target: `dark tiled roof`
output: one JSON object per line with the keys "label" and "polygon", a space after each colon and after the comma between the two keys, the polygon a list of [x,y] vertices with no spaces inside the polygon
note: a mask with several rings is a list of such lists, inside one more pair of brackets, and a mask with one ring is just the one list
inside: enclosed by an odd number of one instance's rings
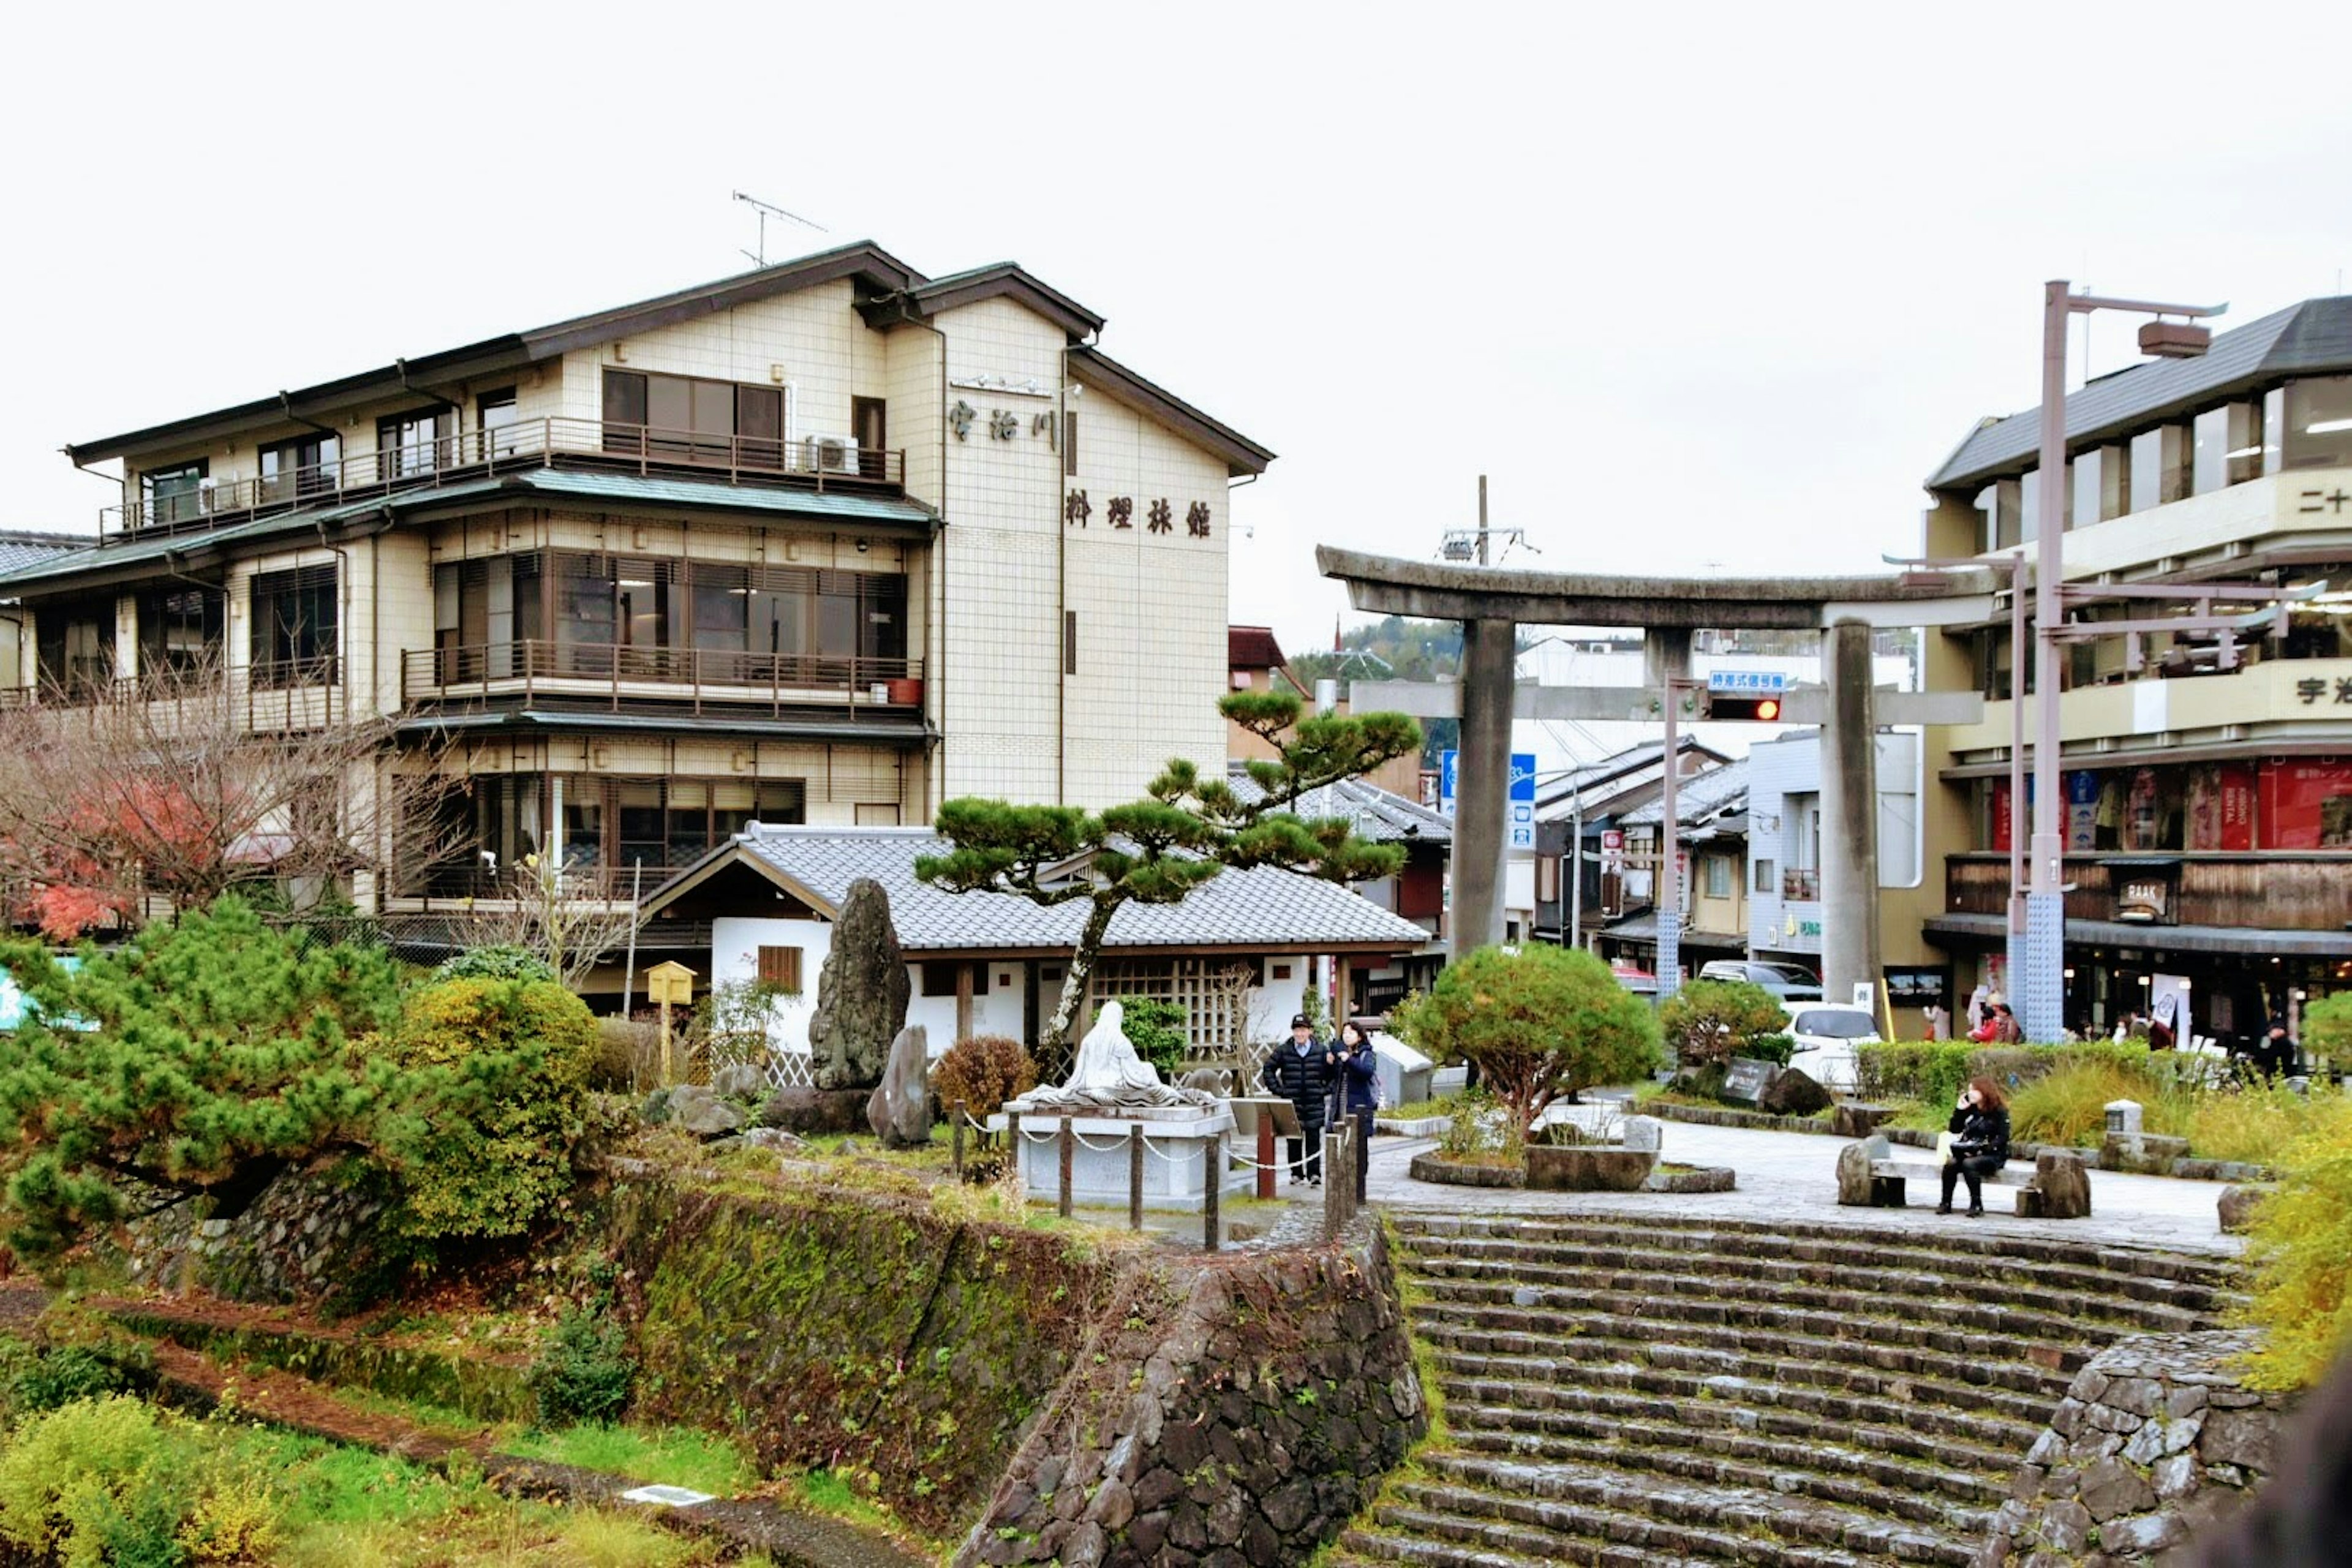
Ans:
{"label": "dark tiled roof", "polygon": [[0,531],[0,577],[59,555],[89,548],[96,542],[90,536],[29,531]]}
{"label": "dark tiled roof", "polygon": [[1271,627],[1228,626],[1229,669],[1271,669],[1284,667],[1287,662]]}
{"label": "dark tiled roof", "polygon": [[[1426,842],[1451,845],[1451,818],[1365,781],[1358,779],[1343,781],[1304,795],[1295,805],[1293,814],[1307,819],[1351,818],[1358,837],[1379,843]],[[1228,781],[1245,804],[1264,799],[1264,793],[1239,761],[1228,763]]]}
{"label": "dark tiled roof", "polygon": [[[2207,353],[2198,358],[2155,360],[2087,384],[2065,398],[2066,431],[2070,448],[2169,416],[2182,414],[2236,391],[2298,374],[2352,371],[2352,295],[2310,300],[2215,336]],[[1969,484],[2033,466],[2039,448],[2038,407],[1985,423],[1969,436],[1927,484],[1932,489]]]}
{"label": "dark tiled roof", "polygon": [[[1538,784],[1538,806],[1549,806],[1580,794],[1590,798],[1597,789],[1610,789],[1618,782],[1659,764],[1664,752],[1664,741],[1645,742],[1573,768],[1566,773]],[[1693,736],[1678,735],[1677,754],[1696,754],[1720,763],[1726,760],[1723,754],[1700,744]]]}
{"label": "dark tiled roof", "polygon": [[[1043,910],[1012,894],[944,892],[915,879],[916,857],[946,852],[948,842],[928,828],[855,829],[754,825],[711,858],[737,853],[755,858],[831,911],[838,910],[853,880],[869,877],[885,888],[901,945],[909,951],[1066,952],[1075,947],[1087,911],[1082,901]],[[1339,944],[1414,949],[1429,941],[1428,933],[1343,887],[1278,868],[1228,869],[1197,888],[1180,905],[1124,905],[1109,923],[1106,950],[1213,947],[1315,952]],[[679,882],[705,869],[708,862],[681,873]]]}
{"label": "dark tiled roof", "polygon": [[[1682,780],[1677,788],[1676,809],[1680,824],[1688,827],[1716,820],[1727,813],[1744,812],[1748,794],[1748,764],[1743,758]],[[1621,821],[1627,825],[1659,824],[1664,820],[1663,795],[1659,798],[1624,813]]]}

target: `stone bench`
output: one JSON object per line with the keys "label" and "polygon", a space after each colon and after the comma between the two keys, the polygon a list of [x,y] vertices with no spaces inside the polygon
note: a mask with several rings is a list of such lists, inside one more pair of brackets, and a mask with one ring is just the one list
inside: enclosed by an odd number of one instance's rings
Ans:
{"label": "stone bench", "polygon": [[[1980,1178],[1983,1185],[2015,1188],[2014,1209],[2019,1217],[2073,1218],[2090,1215],[2090,1196],[2087,1169],[2079,1152],[2044,1149],[2029,1168],[2012,1162]],[[1905,1207],[1907,1183],[1914,1179],[1940,1187],[1941,1163],[1927,1160],[1895,1158],[1891,1142],[1882,1134],[1874,1134],[1841,1149],[1836,1167],[1841,1205]]]}

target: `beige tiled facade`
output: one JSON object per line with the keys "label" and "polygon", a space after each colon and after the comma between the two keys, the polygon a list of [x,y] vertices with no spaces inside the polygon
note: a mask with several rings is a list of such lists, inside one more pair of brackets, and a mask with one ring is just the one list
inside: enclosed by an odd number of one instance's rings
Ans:
{"label": "beige tiled facade", "polygon": [[[455,709],[452,669],[487,677],[521,668],[523,590],[478,589],[486,611],[452,612],[464,584],[511,582],[522,561],[615,561],[607,576],[696,584],[726,570],[903,584],[905,681],[826,673],[840,693],[748,724],[680,685],[701,680],[698,588],[671,586],[659,644],[604,654],[610,700],[591,678],[512,700],[544,710],[518,725],[491,693],[447,731],[451,759],[469,775],[596,781],[668,780],[797,784],[808,823],[921,823],[952,795],[1100,805],[1132,797],[1171,755],[1223,766],[1228,483],[1272,456],[1100,356],[1089,341],[1101,321],[1013,268],[929,283],[872,247],[851,247],[824,275],[745,288],[737,280],[520,336],[366,378],[94,444],[78,456],[119,458],[124,468],[124,514],[83,568],[25,584],[21,663],[41,669],[41,617],[100,619],[118,679],[141,669],[142,605],[175,574],[217,584],[226,598],[219,651],[234,675],[251,676],[256,576],[298,568],[331,568],[336,603],[334,702],[417,725]],[[831,487],[736,471],[746,428],[719,437],[719,473],[614,460],[606,386],[614,374],[691,377],[730,411],[779,397],[785,468],[814,441],[865,438],[868,447]],[[608,500],[465,485],[469,474],[533,468],[543,451],[640,485]],[[273,510],[332,518],[236,542],[197,573],[151,551],[143,575],[117,564],[165,527],[195,549]],[[331,435],[339,450],[300,498],[263,488],[265,447]],[[379,420],[438,410],[430,476],[411,482],[418,448],[381,449]],[[531,576],[549,638],[565,584],[550,564]],[[202,496],[155,500],[144,478],[185,470]],[[511,425],[489,434],[492,407],[511,393]],[[380,520],[352,499],[385,494]]]}

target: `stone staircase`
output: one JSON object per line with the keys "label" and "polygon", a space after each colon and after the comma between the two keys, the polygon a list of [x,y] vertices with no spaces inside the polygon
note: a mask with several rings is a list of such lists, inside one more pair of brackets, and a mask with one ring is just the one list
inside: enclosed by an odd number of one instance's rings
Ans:
{"label": "stone staircase", "polygon": [[2116,1337],[2210,1327],[2234,1297],[2228,1262],[2053,1240],[1956,1219],[1935,1232],[1603,1215],[1452,1216],[1394,1215],[1412,1327],[1434,1366],[1445,1429],[1346,1534],[1330,1559],[1335,1568],[1404,1563],[1432,1568],[1533,1568],[1538,1564],[1966,1564],[2076,1368]]}

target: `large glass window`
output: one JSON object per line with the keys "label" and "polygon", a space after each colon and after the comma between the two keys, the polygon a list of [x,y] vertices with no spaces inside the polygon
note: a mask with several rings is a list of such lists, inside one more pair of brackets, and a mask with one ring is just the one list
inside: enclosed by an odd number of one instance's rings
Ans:
{"label": "large glass window", "polygon": [[782,389],[701,378],[609,369],[604,372],[604,444],[606,450],[646,454],[668,459],[759,468],[781,468],[785,466]]}
{"label": "large glass window", "polygon": [[395,479],[436,471],[454,461],[457,416],[455,409],[415,410],[383,418],[378,423],[378,478]]}
{"label": "large glass window", "polygon": [[110,595],[52,601],[35,607],[37,658],[40,685],[78,698],[100,694],[110,685],[114,674],[115,601]]}
{"label": "large glass window", "polygon": [[516,391],[510,387],[481,394],[478,399],[478,420],[484,452],[489,457],[503,457],[520,450],[520,439],[515,428],[520,420]]}
{"label": "large glass window", "polygon": [[2184,498],[2189,493],[2186,433],[2180,426],[2168,425],[2134,436],[2129,449],[2130,510],[2141,512]]}
{"label": "large glass window", "polygon": [[142,673],[194,671],[221,659],[224,638],[226,595],[220,588],[190,584],[181,584],[148,589],[139,596],[136,605]]}
{"label": "large glass window", "polygon": [[2258,405],[2234,402],[2197,415],[2193,426],[2193,493],[2205,494],[2259,477],[2262,451]]}
{"label": "large glass window", "polygon": [[142,472],[140,478],[145,521],[148,524],[170,524],[196,518],[203,514],[208,468],[207,459],[199,459]]}
{"label": "large glass window", "polygon": [[339,621],[337,567],[329,564],[256,574],[252,582],[250,652],[253,681],[258,687],[277,687],[334,679]]}
{"label": "large glass window", "polygon": [[2352,467],[2352,375],[2307,379],[2290,383],[2284,390],[2283,460],[2285,468]]}
{"label": "large glass window", "polygon": [[278,501],[334,493],[340,483],[341,446],[339,437],[324,433],[299,437],[263,447],[259,453],[260,498],[266,501]]}
{"label": "large glass window", "polygon": [[2080,453],[2072,463],[2074,491],[2070,527],[2084,527],[2121,516],[2127,510],[2130,498],[2128,448],[2123,446],[2108,446]]}

